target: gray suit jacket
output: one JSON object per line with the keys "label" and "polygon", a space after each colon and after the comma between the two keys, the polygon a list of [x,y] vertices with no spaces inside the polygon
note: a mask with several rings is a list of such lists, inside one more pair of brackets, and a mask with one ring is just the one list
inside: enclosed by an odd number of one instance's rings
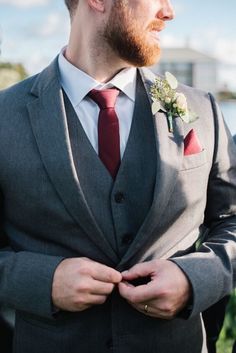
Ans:
{"label": "gray suit jacket", "polygon": [[[186,95],[190,109],[200,117],[192,125],[184,124],[180,118],[174,119],[174,133],[169,133],[165,114],[160,112],[153,116],[153,128],[156,136],[157,158],[156,184],[151,208],[135,239],[123,257],[119,259],[99,227],[85,200],[73,162],[62,92],[59,81],[57,61],[55,61],[41,73],[18,84],[0,93],[0,171],[1,211],[0,302],[16,308],[16,324],[14,352],[21,353],[89,353],[103,353],[110,350],[110,335],[113,335],[113,350],[118,353],[141,352],[154,353],[200,353],[202,346],[202,328],[199,314],[232,290],[235,273],[232,268],[236,263],[236,153],[234,144],[215,101],[209,94],[181,85],[178,89]],[[105,304],[79,313],[60,313],[55,317],[52,312],[51,289],[53,274],[57,266],[64,257],[85,256],[122,271],[139,262],[154,258],[171,258],[187,275],[192,285],[193,299],[192,309],[187,321],[179,318],[169,321],[150,318],[135,311],[115,291]],[[203,148],[202,152],[184,157],[184,138],[192,127],[196,132]],[[148,95],[155,75],[144,69],[140,71],[145,89]],[[205,226],[210,229],[197,251],[195,245],[203,235]]]}

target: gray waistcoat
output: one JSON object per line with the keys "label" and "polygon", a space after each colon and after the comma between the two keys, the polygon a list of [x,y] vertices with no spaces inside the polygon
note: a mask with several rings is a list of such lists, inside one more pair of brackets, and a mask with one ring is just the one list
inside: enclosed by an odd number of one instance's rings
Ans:
{"label": "gray waistcoat", "polygon": [[156,172],[156,152],[154,132],[152,117],[150,106],[145,90],[141,88],[142,82],[138,76],[136,91],[136,100],[131,128],[125,152],[116,179],[114,181],[96,153],[87,137],[79,120],[73,108],[65,94],[65,103],[71,144],[74,161],[76,169],[84,195],[91,210],[97,222],[107,239],[120,257],[122,257],[133,240],[145,219],[152,203]]}

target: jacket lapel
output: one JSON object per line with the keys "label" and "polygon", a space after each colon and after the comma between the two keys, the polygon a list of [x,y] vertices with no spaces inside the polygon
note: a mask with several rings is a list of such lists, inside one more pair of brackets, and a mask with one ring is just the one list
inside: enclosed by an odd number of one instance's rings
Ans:
{"label": "jacket lapel", "polygon": [[34,97],[28,105],[28,110],[32,127],[41,157],[50,179],[67,210],[76,222],[99,248],[103,251],[106,256],[115,263],[117,260],[117,256],[109,243],[104,236],[93,216],[88,206],[80,186],[73,160],[68,130],[62,90],[60,86],[57,58],[53,63],[39,75],[31,91],[31,93]]}
{"label": "jacket lapel", "polygon": [[[175,185],[183,156],[183,147],[184,135],[182,119],[178,118],[174,118],[174,133],[169,133],[166,114],[162,112],[158,112],[153,118],[156,141],[157,155],[157,160],[156,181],[152,205],[147,216],[134,241],[125,255],[122,259],[119,265],[122,266],[141,251],[143,252],[147,248],[147,244],[152,243],[153,236],[157,237],[157,228],[160,223]],[[140,72],[143,82],[143,83],[151,104],[152,104],[150,96],[150,88],[156,76],[148,70],[142,69]]]}

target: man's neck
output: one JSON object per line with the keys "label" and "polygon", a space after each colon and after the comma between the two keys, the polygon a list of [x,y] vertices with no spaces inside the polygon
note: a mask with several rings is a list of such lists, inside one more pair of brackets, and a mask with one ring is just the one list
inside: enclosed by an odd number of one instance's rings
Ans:
{"label": "man's neck", "polygon": [[94,46],[89,50],[85,51],[79,50],[83,47],[77,48],[69,42],[64,54],[67,60],[73,65],[95,79],[97,82],[105,83],[109,81],[118,73],[124,68],[131,67],[126,62],[116,57],[117,56],[110,52],[109,53],[105,50],[99,50],[99,48]]}

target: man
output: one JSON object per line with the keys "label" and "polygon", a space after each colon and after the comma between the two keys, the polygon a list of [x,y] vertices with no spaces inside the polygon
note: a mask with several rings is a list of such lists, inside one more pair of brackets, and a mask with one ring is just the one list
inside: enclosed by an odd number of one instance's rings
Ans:
{"label": "man", "polygon": [[[0,181],[3,204],[2,236],[8,244],[1,252],[0,300],[16,309],[16,325],[14,343],[14,353],[103,353],[107,352],[138,353],[198,353],[206,351],[203,328],[200,313],[231,291],[233,283],[232,268],[236,258],[236,205],[236,171],[235,150],[216,104],[210,95],[183,86],[178,90],[186,95],[189,108],[199,117],[192,125],[185,123],[178,117],[173,118],[173,133],[168,125],[166,113],[162,111],[152,115],[150,91],[156,77],[147,70],[135,68],[153,64],[160,56],[159,33],[174,16],[173,9],[168,0],[66,0],[71,18],[71,31],[68,45],[49,67],[39,74],[2,93],[0,99],[1,128],[0,133]],[[198,241],[203,235],[203,224],[210,229],[201,246]]]}

